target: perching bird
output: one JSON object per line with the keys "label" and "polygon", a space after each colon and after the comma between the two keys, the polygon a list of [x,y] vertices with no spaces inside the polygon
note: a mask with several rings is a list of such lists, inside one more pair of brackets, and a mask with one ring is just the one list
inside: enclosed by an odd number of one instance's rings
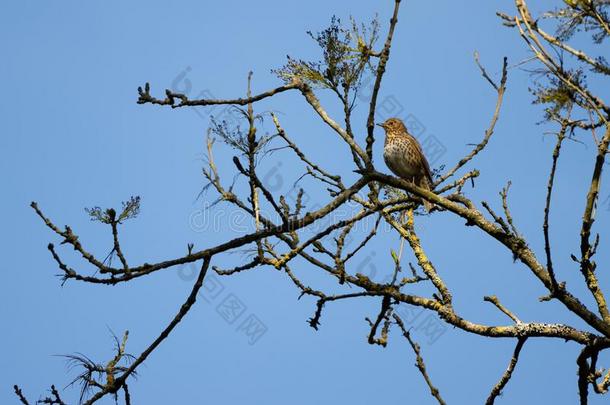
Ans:
{"label": "perching bird", "polygon": [[[402,121],[397,118],[389,118],[385,122],[376,125],[383,127],[386,135],[384,145],[384,160],[389,169],[397,176],[427,190],[431,190],[433,183],[429,165],[418,141],[410,134]],[[428,213],[434,205],[424,199],[423,203]]]}

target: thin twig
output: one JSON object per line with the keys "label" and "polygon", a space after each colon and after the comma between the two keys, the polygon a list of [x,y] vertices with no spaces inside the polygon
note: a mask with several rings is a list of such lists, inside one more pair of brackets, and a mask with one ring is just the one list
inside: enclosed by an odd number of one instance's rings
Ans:
{"label": "thin twig", "polygon": [[[245,98],[231,99],[207,99],[189,100],[186,95],[166,90],[166,98],[162,100],[151,96],[150,93],[150,84],[146,82],[144,89],[138,87],[139,98],[138,99],[138,104],[144,104],[148,103],[160,105],[168,105],[174,108],[189,106],[227,105],[240,105],[242,106],[259,101],[264,99],[286,91],[298,89],[300,85],[295,83],[281,86],[257,95]],[[176,105],[176,99],[181,101]]]}
{"label": "thin twig", "polygon": [[388,325],[387,321],[391,312],[391,297],[387,295],[383,297],[381,304],[381,308],[375,322],[372,322],[369,320],[371,327],[368,339],[368,344],[376,344],[385,347],[387,344],[388,339],[387,338],[388,328],[384,326],[382,333],[380,338],[376,338],[377,330],[382,321],[385,321],[385,324]]}
{"label": "thin twig", "polygon": [[160,334],[132,363],[123,374],[116,378],[112,384],[108,385],[102,390],[93,395],[84,405],[90,405],[109,393],[115,393],[124,384],[127,379],[136,369],[140,364],[144,362],[153,351],[168,337],[171,332],[181,321],[190,310],[196,301],[198,292],[202,286],[212,257],[208,256],[204,258],[201,269],[194,285],[188,297],[176,315]]}
{"label": "thin twig", "polygon": [[485,73],[486,80],[489,80],[497,91],[497,99],[495,109],[489,126],[485,132],[483,140],[478,144],[475,147],[470,153],[459,161],[455,166],[442,176],[435,182],[435,186],[436,186],[442,183],[450,177],[462,167],[471,160],[480,152],[485,148],[494,132],[495,127],[498,120],[506,87],[507,75],[507,58],[503,58],[502,76],[498,87],[487,75],[483,67],[479,64],[480,69]]}
{"label": "thin twig", "polygon": [[506,370],[498,382],[493,388],[489,396],[486,401],[486,405],[493,405],[497,396],[499,396],[506,385],[509,381],[517,364],[521,350],[523,346],[527,339],[526,337],[521,337],[523,338],[519,338],[516,346],[514,350],[513,355]]}
{"label": "thin twig", "polygon": [[26,398],[25,397],[22,391],[18,385],[15,385],[13,386],[14,390],[15,394],[16,394],[20,401],[23,405],[30,405]]}
{"label": "thin twig", "polygon": [[557,135],[557,142],[553,151],[552,158],[552,165],[547,186],[546,202],[545,203],[544,214],[543,231],[545,243],[545,251],[547,264],[547,268],[552,284],[551,294],[558,290],[558,285],[554,271],[551,251],[551,247],[549,231],[549,218],[552,194],[558,159],[560,155],[560,151],[562,143],[565,138],[567,127],[567,120],[563,120],[561,125],[561,129]]}
{"label": "thin twig", "polygon": [[424,379],[430,390],[431,395],[437,400],[440,405],[446,405],[446,403],[441,396],[439,391],[433,384],[427,372],[425,364],[423,358],[421,354],[420,346],[414,342],[410,335],[410,333],[405,327],[403,322],[400,317],[395,314],[394,313],[393,317],[397,324],[400,328],[404,336],[407,340],[411,346],[416,356],[416,366],[422,375]]}
{"label": "thin twig", "polygon": [[506,186],[500,193],[504,213],[508,223],[511,229],[515,236],[520,237],[520,234],[514,224],[513,219],[508,206],[508,200],[507,202],[508,193],[512,183],[509,181]]}
{"label": "thin twig", "polygon": [[504,306],[502,305],[497,297],[498,296],[492,295],[494,296],[486,296],[484,297],[484,301],[492,303],[502,312],[505,314],[516,323],[521,324],[522,322],[519,318],[510,311]]}
{"label": "thin twig", "polygon": [[131,398],[127,383],[124,383],[122,389],[123,387],[124,395],[125,405],[131,405]]}
{"label": "thin twig", "polygon": [[380,58],[377,68],[376,75],[370,102],[367,123],[367,127],[366,150],[368,158],[368,162],[372,168],[373,152],[375,121],[375,114],[377,99],[381,84],[382,79],[386,69],[386,65],[390,56],[390,52],[394,31],[398,21],[398,14],[401,0],[395,0],[393,14],[390,20],[390,25],[385,43]]}
{"label": "thin twig", "polygon": [[313,163],[298,147],[287,135],[285,131],[281,125],[277,117],[274,113],[271,113],[272,118],[278,132],[278,134],[304,163],[319,173],[326,178],[333,182],[333,184],[340,188],[345,188],[341,182],[341,176],[333,175],[324,170],[319,166]]}

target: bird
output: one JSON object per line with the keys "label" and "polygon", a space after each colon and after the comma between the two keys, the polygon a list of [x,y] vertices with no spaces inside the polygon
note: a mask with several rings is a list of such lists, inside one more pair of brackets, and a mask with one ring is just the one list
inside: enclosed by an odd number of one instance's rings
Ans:
{"label": "bird", "polygon": [[[429,164],[417,139],[410,134],[403,122],[398,118],[390,118],[382,123],[375,124],[385,129],[384,155],[384,160],[389,169],[397,176],[427,190],[432,190],[433,182]],[[423,203],[427,213],[432,209],[433,204],[423,198]]]}

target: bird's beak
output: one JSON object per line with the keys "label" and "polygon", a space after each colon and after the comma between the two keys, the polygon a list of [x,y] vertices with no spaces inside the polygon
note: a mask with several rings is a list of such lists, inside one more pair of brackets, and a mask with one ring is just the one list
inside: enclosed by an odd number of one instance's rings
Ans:
{"label": "bird's beak", "polygon": [[376,123],[375,125],[380,127],[385,128],[383,123]]}

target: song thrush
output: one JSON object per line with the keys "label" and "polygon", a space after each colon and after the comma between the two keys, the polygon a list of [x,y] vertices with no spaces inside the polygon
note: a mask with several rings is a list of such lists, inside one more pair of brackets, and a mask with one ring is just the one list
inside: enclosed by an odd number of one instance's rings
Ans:
{"label": "song thrush", "polygon": [[[410,134],[402,121],[397,118],[389,118],[385,122],[376,125],[383,127],[386,135],[384,145],[384,160],[389,169],[397,176],[405,180],[410,181],[419,187],[431,190],[433,182],[429,165],[418,141]],[[427,211],[430,211],[433,205],[424,198],[423,203]]]}

